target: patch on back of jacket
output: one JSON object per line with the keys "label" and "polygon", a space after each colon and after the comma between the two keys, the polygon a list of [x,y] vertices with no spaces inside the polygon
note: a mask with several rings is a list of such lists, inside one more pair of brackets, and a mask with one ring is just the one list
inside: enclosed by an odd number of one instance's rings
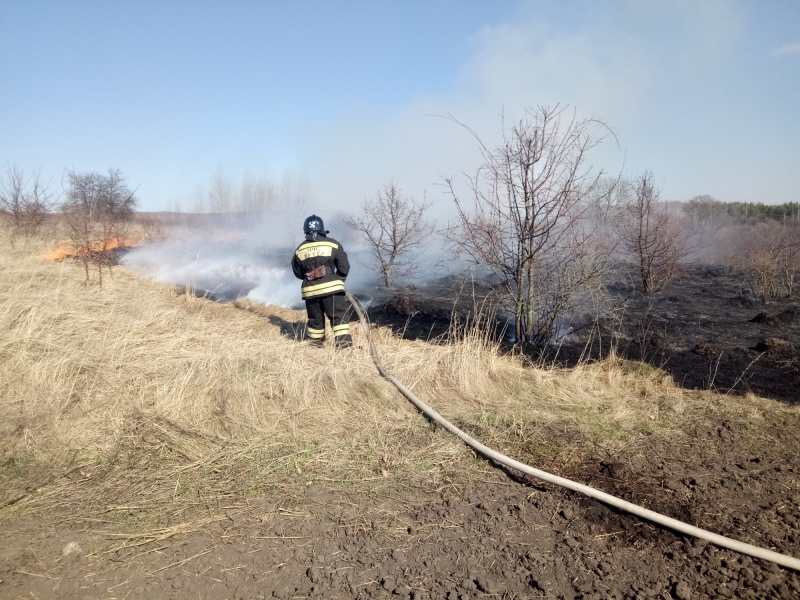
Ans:
{"label": "patch on back of jacket", "polygon": [[323,265],[305,274],[307,281],[313,281],[325,277],[326,273],[326,269],[325,265]]}
{"label": "patch on back of jacket", "polygon": [[297,249],[296,254],[300,261],[304,261],[310,258],[319,256],[330,257],[332,254],[334,249],[338,248],[338,244],[330,242],[314,242],[303,245]]}

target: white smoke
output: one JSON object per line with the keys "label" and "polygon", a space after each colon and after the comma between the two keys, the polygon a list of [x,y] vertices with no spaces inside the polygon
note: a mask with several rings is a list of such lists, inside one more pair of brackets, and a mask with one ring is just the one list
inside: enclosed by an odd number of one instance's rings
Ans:
{"label": "white smoke", "polygon": [[[346,288],[364,302],[378,301],[394,291],[385,289],[380,279],[380,270],[363,239],[345,226],[347,213],[320,210],[314,201],[305,197],[283,196],[275,200],[275,206],[258,215],[240,213],[220,214],[187,214],[170,229],[170,240],[132,249],[122,262],[141,275],[164,284],[183,287],[191,293],[217,301],[226,302],[245,297],[263,304],[291,308],[305,308],[300,294],[301,282],[291,272],[291,260],[295,249],[304,239],[302,227],[305,216],[319,213],[324,219],[332,238],[342,243],[348,255],[351,267],[346,280]],[[419,249],[414,261],[418,268],[406,277],[398,277],[395,282],[399,286],[413,285],[418,287],[452,273],[462,271],[466,266],[445,250],[438,236],[430,236],[425,247]]]}
{"label": "white smoke", "polygon": [[[223,215],[194,215],[190,230],[177,229],[172,232],[173,237],[162,243],[133,248],[123,259],[124,264],[143,276],[168,285],[181,286],[191,293],[224,303],[245,297],[263,304],[289,308],[304,308],[300,292],[301,283],[291,271],[291,260],[296,246],[304,239],[302,231],[303,219],[296,216],[291,203],[286,203],[288,208],[273,210],[257,218],[247,220],[239,216]],[[346,284],[348,291],[367,299],[380,292],[379,278],[375,269],[370,266],[366,254],[343,224],[334,218],[329,226],[336,231],[334,238],[344,243],[351,265]]]}
{"label": "white smoke", "polygon": [[285,281],[286,275],[289,271],[288,269],[280,272],[280,278],[264,277],[259,284],[248,292],[247,297],[254,301],[269,305],[298,308],[302,303],[300,299],[299,283],[292,275],[290,283]]}
{"label": "white smoke", "polygon": [[283,251],[260,251],[241,243],[235,244],[201,240],[166,243],[134,248],[124,259],[124,263],[142,275],[165,284],[182,286],[199,295],[205,295],[212,299],[220,301],[231,301],[237,298],[246,297],[261,303],[284,307],[300,306],[300,283],[290,270],[291,248]]}

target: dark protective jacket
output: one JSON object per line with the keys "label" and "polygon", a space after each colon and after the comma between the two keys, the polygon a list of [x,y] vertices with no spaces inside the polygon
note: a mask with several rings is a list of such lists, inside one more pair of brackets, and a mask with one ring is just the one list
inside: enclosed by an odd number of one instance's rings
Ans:
{"label": "dark protective jacket", "polygon": [[[294,275],[298,278],[303,280],[301,291],[302,299],[318,298],[345,291],[344,281],[348,274],[350,267],[347,255],[339,242],[318,233],[315,240],[309,235],[305,242],[301,243],[296,250],[291,262]],[[320,267],[324,267],[324,275],[320,275],[321,271]]]}

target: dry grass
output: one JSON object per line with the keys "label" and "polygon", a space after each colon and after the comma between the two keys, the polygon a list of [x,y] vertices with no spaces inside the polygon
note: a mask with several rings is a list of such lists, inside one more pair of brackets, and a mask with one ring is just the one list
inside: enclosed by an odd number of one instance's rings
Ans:
{"label": "dry grass", "polygon": [[[427,422],[375,371],[360,327],[354,327],[355,349],[338,353],[332,348],[315,349],[291,338],[305,320],[305,313],[240,302],[225,306],[174,291],[117,268],[101,287],[86,284],[80,265],[49,262],[40,258],[42,247],[0,249],[0,410],[4,416],[0,429],[0,504],[6,517],[20,509],[45,510],[73,504],[72,518],[103,523],[109,530],[149,527],[173,528],[256,502],[268,491],[288,506],[313,481],[369,493],[389,481],[429,489],[478,476],[487,467],[452,437]],[[401,340],[386,329],[372,329],[387,368],[445,416],[515,458],[558,467],[613,449],[644,435],[681,436],[687,422],[722,411],[752,422],[753,413],[790,410],[760,398],[737,399],[679,389],[663,373],[611,357],[602,364],[584,365],[568,371],[529,367],[516,357],[502,355],[485,336],[469,331],[459,342],[439,345]]]}

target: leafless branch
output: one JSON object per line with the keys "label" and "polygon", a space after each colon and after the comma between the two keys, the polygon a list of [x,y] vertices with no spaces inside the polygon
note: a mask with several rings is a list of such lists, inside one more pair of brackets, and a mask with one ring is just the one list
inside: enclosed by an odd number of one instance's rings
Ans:
{"label": "leafless branch", "polygon": [[433,230],[433,225],[425,219],[425,214],[432,204],[425,200],[420,202],[405,197],[393,181],[384,186],[372,200],[364,200],[361,215],[348,217],[345,221],[348,227],[360,233],[366,242],[386,288],[391,287],[397,278],[410,275],[416,268],[415,252],[424,246],[427,237]]}
{"label": "leafless branch", "polygon": [[472,206],[467,206],[460,196],[454,178],[446,178],[445,183],[453,199],[459,218],[458,227],[451,229],[450,240],[477,263],[486,266],[502,280],[514,314],[517,341],[538,343],[549,340],[554,334],[558,318],[573,305],[583,286],[589,285],[603,264],[604,253],[586,253],[594,242],[594,230],[588,226],[588,200],[599,188],[603,172],[594,170],[587,162],[589,153],[612,133],[604,123],[593,119],[578,119],[575,113],[558,106],[531,109],[504,134],[502,142],[495,148],[489,148],[472,129],[454,119],[476,139],[483,157],[483,164],[474,176],[466,176]]}

